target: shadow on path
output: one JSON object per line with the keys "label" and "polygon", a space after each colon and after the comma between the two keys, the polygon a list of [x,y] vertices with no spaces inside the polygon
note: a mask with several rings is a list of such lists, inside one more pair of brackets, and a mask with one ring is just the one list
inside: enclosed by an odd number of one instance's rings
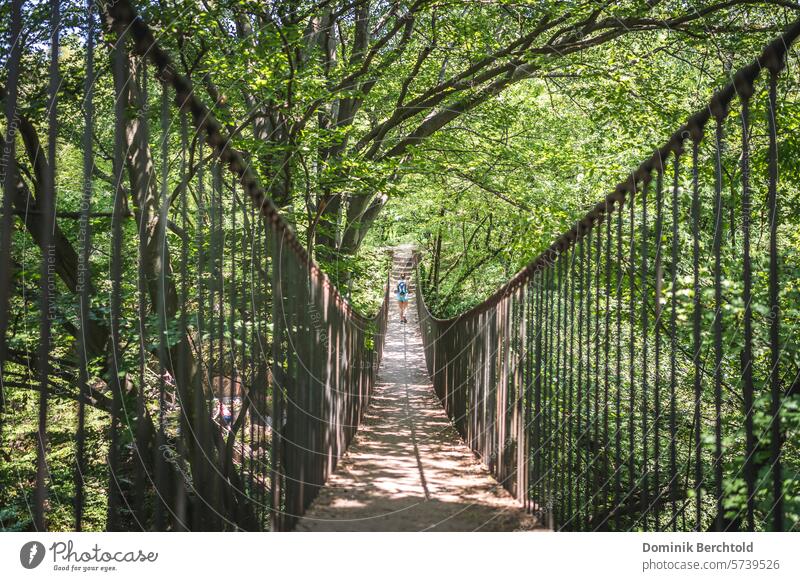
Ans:
{"label": "shadow on path", "polygon": [[537,529],[537,524],[478,461],[451,425],[434,393],[427,374],[413,295],[407,311],[408,324],[401,324],[396,301],[391,305],[384,357],[371,403],[363,424],[339,466],[296,527],[299,531],[507,531]]}

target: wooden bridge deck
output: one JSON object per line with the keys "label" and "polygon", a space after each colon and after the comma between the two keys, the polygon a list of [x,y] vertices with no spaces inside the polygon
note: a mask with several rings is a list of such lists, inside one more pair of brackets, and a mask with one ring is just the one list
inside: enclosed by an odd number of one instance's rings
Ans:
{"label": "wooden bridge deck", "polygon": [[400,323],[396,301],[392,301],[384,356],[373,398],[364,423],[337,469],[297,526],[297,531],[508,531],[537,529],[537,523],[498,483],[475,457],[451,425],[434,392],[427,374],[413,295],[407,311],[408,324]]}

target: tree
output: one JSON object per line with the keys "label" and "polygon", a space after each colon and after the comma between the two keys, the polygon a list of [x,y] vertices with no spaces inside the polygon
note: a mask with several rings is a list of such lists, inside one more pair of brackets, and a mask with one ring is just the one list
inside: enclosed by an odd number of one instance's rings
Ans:
{"label": "tree", "polygon": [[[630,38],[666,31],[692,46],[706,42],[710,33],[723,39],[751,29],[750,19],[759,23],[758,30],[772,35],[798,6],[781,0],[706,2],[689,6],[679,2],[553,3],[478,3],[417,1],[407,2],[356,2],[282,2],[266,5],[249,2],[205,4],[198,17],[194,2],[178,3],[159,13],[148,6],[148,18],[158,18],[168,30],[177,30],[177,48],[186,75],[203,87],[246,150],[254,153],[253,161],[276,203],[291,212],[295,203],[304,207],[305,220],[297,219],[298,228],[306,232],[323,261],[356,253],[397,185],[415,161],[415,151],[431,137],[524,79],[552,77],[599,48]],[[180,16],[191,7],[192,23]],[[224,52],[215,48],[223,37]]]}

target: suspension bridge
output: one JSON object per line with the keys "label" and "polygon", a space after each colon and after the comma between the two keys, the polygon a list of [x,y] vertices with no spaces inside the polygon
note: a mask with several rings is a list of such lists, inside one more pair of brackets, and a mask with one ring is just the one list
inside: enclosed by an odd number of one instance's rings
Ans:
{"label": "suspension bridge", "polygon": [[[20,113],[21,45],[13,43],[1,95],[5,111],[0,286],[1,442],[15,438],[12,391],[29,390],[38,400],[34,479],[19,482],[35,529],[85,529],[88,506],[104,502],[106,530],[792,530],[798,524],[787,518],[786,499],[796,493],[796,476],[783,469],[786,450],[797,452],[797,435],[787,431],[781,417],[797,407],[798,383],[782,351],[790,340],[780,325],[791,300],[780,277],[788,268],[778,250],[797,230],[781,204],[780,177],[793,163],[779,156],[779,142],[796,138],[779,121],[797,107],[796,97],[781,90],[789,50],[800,33],[800,22],[789,27],[576,224],[486,301],[450,320],[437,319],[428,308],[424,258],[398,250],[387,273],[383,304],[375,314],[359,314],[315,262],[249,167],[248,154],[232,147],[228,126],[203,102],[128,0],[88,5],[81,209],[74,216],[58,211],[56,196],[60,8],[52,1],[49,99],[40,120]],[[114,147],[108,164],[98,163],[94,144],[96,75],[105,66],[114,74]],[[126,83],[129,54],[139,55],[160,91],[160,126],[152,135],[128,121],[125,106],[146,99],[155,85]],[[12,242],[18,227],[32,243],[41,266],[36,299],[19,292],[16,272],[32,252]],[[67,486],[56,481],[47,462],[52,441],[73,440],[74,471]],[[390,292],[400,271],[415,275],[409,322],[400,323]],[[113,176],[112,206],[96,213],[96,168],[108,165]],[[19,336],[18,313],[38,312],[37,349],[25,348]],[[88,259],[95,244],[108,249],[108,284],[92,278]],[[110,63],[95,62],[94,37],[100,18],[111,49]],[[737,175],[723,176],[722,158],[733,139],[741,150]],[[74,336],[75,354],[52,351],[51,342],[57,332]],[[21,0],[10,0],[10,38],[21,32]],[[74,414],[70,434],[51,424],[55,412]],[[73,244],[63,222],[76,219],[82,233]],[[77,305],[75,318],[57,315],[64,300]],[[722,268],[737,272],[737,285],[723,285]],[[752,159],[766,159],[766,175],[752,172]],[[33,175],[20,172],[23,155],[32,159]],[[109,220],[104,231],[90,228],[98,216]],[[168,181],[168,167],[179,167],[180,181]],[[140,275],[133,281],[121,276],[132,265]],[[15,454],[14,446],[3,445],[3,462]],[[680,237],[682,222],[690,225],[691,237]],[[47,127],[44,147],[36,127]]]}

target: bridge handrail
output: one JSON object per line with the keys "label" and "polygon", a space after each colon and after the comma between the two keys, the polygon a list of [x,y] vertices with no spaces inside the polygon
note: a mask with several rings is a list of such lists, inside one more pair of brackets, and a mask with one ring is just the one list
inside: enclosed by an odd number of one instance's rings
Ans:
{"label": "bridge handrail", "polygon": [[[779,213],[778,79],[789,48],[800,35],[799,19],[741,70],[659,148],[598,204],[485,301],[454,317],[439,319],[430,314],[419,273],[419,316],[427,365],[435,390],[454,425],[503,486],[553,528],[561,530],[677,530],[786,529],[784,500],[800,493],[783,471],[784,462],[795,470],[796,459],[783,459],[785,404],[800,392],[792,363],[791,325],[783,331],[782,305],[794,300],[781,282],[781,252],[791,252],[791,241],[779,243],[795,226]],[[723,190],[728,110],[739,95],[740,152],[735,160],[742,170],[727,180],[742,187]],[[750,104],[761,69],[768,69],[765,142],[756,141],[751,133]],[[708,120],[715,120],[711,143],[714,180],[701,180],[713,196],[701,199],[700,146]],[[751,182],[751,150],[760,142],[767,168],[758,186]],[[681,194],[681,177],[691,170],[690,203]],[[685,141],[691,140],[689,169],[684,169],[681,160]],[[751,242],[751,221],[758,222],[765,236]],[[742,238],[722,239],[726,223]],[[703,217],[712,218],[713,233],[701,227]],[[767,270],[767,277],[754,274],[756,264]],[[712,327],[712,339],[704,338],[705,328]],[[753,196],[759,185],[767,196]],[[729,498],[740,490],[743,500]],[[715,315],[708,324],[704,311]]]}
{"label": "bridge handrail", "polygon": [[430,316],[438,322],[453,321],[470,317],[489,309],[530,279],[532,275],[551,263],[556,256],[574,246],[576,242],[584,237],[594,224],[601,221],[625,200],[626,194],[635,194],[638,184],[649,178],[651,171],[659,167],[670,154],[682,152],[684,141],[702,132],[704,126],[712,116],[724,115],[730,103],[736,95],[750,92],[763,67],[775,71],[781,70],[787,50],[800,35],[800,19],[788,26],[784,33],[766,46],[760,56],[749,64],[739,69],[728,84],[714,93],[707,106],[693,113],[651,157],[645,160],[621,182],[601,201],[585,214],[568,230],[560,235],[549,246],[482,302],[452,317],[441,318]]}
{"label": "bridge handrail", "polygon": [[299,240],[291,225],[285,219],[260,182],[241,152],[231,145],[232,141],[214,114],[196,95],[191,81],[178,73],[170,55],[162,49],[151,30],[128,0],[115,0],[107,2],[107,13],[110,19],[109,25],[120,35],[132,35],[136,52],[142,57],[150,60],[157,70],[160,80],[171,87],[175,92],[174,104],[180,109],[189,109],[199,133],[204,131],[206,144],[212,148],[216,155],[238,179],[257,209],[270,221],[271,225],[300,261],[311,272],[319,274],[323,285],[330,289],[336,299],[347,313],[363,323],[376,320],[381,314],[380,306],[372,316],[359,313],[308,253]]}
{"label": "bridge handrail", "polygon": [[[112,530],[250,530],[291,528],[323,486],[360,425],[370,399],[383,350],[389,305],[388,271],[381,305],[373,315],[361,314],[309,254],[219,120],[196,94],[129,0],[87,0],[76,27],[86,76],[78,104],[83,166],[79,212],[56,213],[61,159],[61,68],[62,5],[59,0],[49,2],[49,17],[43,20],[50,43],[46,120],[32,119],[18,102],[23,52],[23,0],[10,1],[8,77],[0,95],[5,105],[2,161],[3,200],[0,235],[0,387],[30,390],[37,399],[38,415],[33,418],[28,405],[17,408],[20,422],[37,426],[35,481],[30,507],[34,530],[47,531],[49,516],[58,510],[80,530],[87,526]],[[50,398],[76,404],[74,466],[74,495],[50,496]],[[111,60],[113,143],[110,176],[98,175],[95,88],[99,75],[95,63],[98,11],[103,15]],[[19,238],[30,234],[42,260],[24,242],[24,260],[37,260],[41,275],[39,300],[20,302],[12,284]],[[109,228],[93,238],[92,205],[97,203],[97,179],[110,182],[101,201],[113,203]],[[149,129],[148,73],[154,69],[161,104],[158,147]],[[39,320],[39,335],[27,334],[22,341],[29,349],[8,349],[7,334],[35,314]],[[93,248],[108,251],[107,292],[98,292]],[[75,356],[52,357],[56,332],[75,339]],[[108,427],[93,432],[87,424],[87,404],[108,415]],[[76,242],[62,232],[56,217],[80,219]],[[22,176],[16,142],[20,141],[33,171]],[[108,505],[105,511],[84,511],[88,495]],[[107,444],[107,458],[88,453],[87,442]],[[99,494],[85,484],[88,472],[106,484]],[[39,124],[47,129],[47,153],[43,154],[38,136]],[[9,415],[0,396],[0,429]],[[198,139],[189,143],[190,116]],[[16,229],[18,215],[26,230]]]}

